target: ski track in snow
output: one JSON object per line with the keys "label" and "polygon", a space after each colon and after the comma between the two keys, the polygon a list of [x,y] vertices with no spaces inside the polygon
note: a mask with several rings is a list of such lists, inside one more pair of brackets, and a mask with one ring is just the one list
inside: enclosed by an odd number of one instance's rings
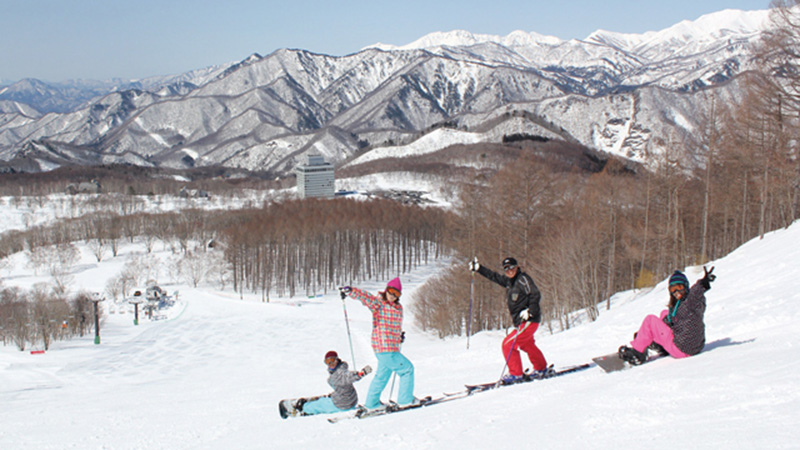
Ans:
{"label": "ski track in snow", "polygon": [[[800,350],[798,346],[800,309],[800,223],[749,242],[725,258],[712,262],[719,277],[707,295],[707,347],[701,354],[681,361],[665,357],[639,368],[608,374],[596,367],[555,379],[509,387],[426,408],[374,418],[329,424],[324,416],[281,420],[277,411],[278,399],[329,393],[323,355],[332,348],[355,369],[377,362],[370,348],[371,315],[367,309],[352,299],[346,301],[356,363],[350,354],[342,302],[336,291],[261,302],[261,296],[237,293],[165,283],[168,292],[180,291],[179,300],[164,320],[150,321],[140,316],[140,326],[133,326],[133,313],[120,305],[101,327],[101,345],[93,345],[93,335],[55,343],[44,355],[32,355],[10,346],[0,348],[0,448],[6,449],[389,448],[582,448],[797,448],[796,424],[800,418]],[[467,351],[465,337],[439,339],[414,327],[411,307],[416,288],[450,261],[439,261],[403,275],[406,341],[402,351],[415,364],[417,396],[462,390],[463,384],[495,381],[504,367],[499,345],[504,331],[482,332],[472,337]],[[598,320],[550,335],[541,327],[536,339],[549,361],[559,366],[578,365],[628,342],[646,314],[658,314],[667,300],[664,281],[650,291],[618,293]],[[121,269],[125,255],[142,249],[126,245],[119,256],[97,263],[86,250],[75,284],[96,291]],[[3,284],[27,287],[42,279],[25,267],[23,255],[15,255]],[[373,292],[383,288],[385,279],[357,284]],[[355,385],[363,402],[372,375]],[[702,275],[702,267],[686,270],[692,283]]]}

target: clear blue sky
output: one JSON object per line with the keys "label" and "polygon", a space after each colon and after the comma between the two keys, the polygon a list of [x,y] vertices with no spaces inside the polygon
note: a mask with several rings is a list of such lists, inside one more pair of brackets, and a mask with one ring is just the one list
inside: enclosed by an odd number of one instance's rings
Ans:
{"label": "clear blue sky", "polygon": [[0,0],[0,80],[31,78],[53,81],[81,78],[86,79],[135,78],[180,73],[208,66],[241,60],[253,53],[268,54],[279,48],[300,48],[331,55],[346,55],[378,42],[399,45],[407,44],[431,32],[461,29],[475,33],[505,35],[515,30],[532,31],[565,39],[584,38],[597,29],[631,33],[660,30],[684,20],[694,20],[704,14],[728,8],[747,10],[768,9],[769,0],[464,0],[458,1],[417,0],[371,1],[355,0],[34,0]]}

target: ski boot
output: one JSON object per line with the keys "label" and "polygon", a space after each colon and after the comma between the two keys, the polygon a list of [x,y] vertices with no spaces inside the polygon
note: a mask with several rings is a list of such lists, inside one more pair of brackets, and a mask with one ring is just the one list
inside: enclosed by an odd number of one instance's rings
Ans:
{"label": "ski boot", "polygon": [[647,355],[645,351],[645,353],[639,352],[632,348],[627,346],[621,346],[618,351],[618,356],[623,360],[633,365],[641,365],[647,361]]}
{"label": "ski boot", "polygon": [[506,385],[518,383],[524,381],[524,377],[521,375],[515,375],[507,374],[502,377],[500,381],[501,384]]}
{"label": "ski boot", "polygon": [[538,371],[534,369],[529,376],[531,380],[539,380],[551,377],[555,374],[555,370],[552,365],[542,370]]}
{"label": "ski boot", "polygon": [[651,351],[657,356],[662,356],[660,357],[668,356],[669,354],[661,345],[655,342],[653,342],[647,349],[646,351]]}

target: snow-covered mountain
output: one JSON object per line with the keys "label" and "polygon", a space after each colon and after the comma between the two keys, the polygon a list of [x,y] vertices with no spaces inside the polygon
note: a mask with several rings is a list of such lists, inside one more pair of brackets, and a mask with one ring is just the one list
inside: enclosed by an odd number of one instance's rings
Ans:
{"label": "snow-covered mountain", "polygon": [[[465,31],[431,34],[403,47],[377,45],[347,56],[322,55],[303,50],[279,50],[265,57],[255,54],[239,63],[140,83],[130,89],[114,91],[67,112],[32,116],[16,112],[0,113],[0,158],[13,167],[48,168],[69,162],[87,164],[122,162],[179,168],[214,164],[285,174],[295,166],[303,152],[313,149],[335,163],[367,148],[406,145],[440,125],[483,136],[467,138],[486,142],[508,132],[559,137],[638,161],[664,150],[657,139],[675,132],[690,135],[701,119],[712,95],[723,101],[735,101],[740,94],[735,76],[750,67],[749,51],[766,25],[767,12],[726,10],[659,31],[636,35],[597,31],[584,40],[563,40],[534,33],[516,32],[504,37],[472,34]],[[22,103],[47,104],[48,90],[31,82],[27,92],[38,92],[35,102],[12,96],[14,85],[0,89],[0,98]]]}
{"label": "snow-covered mountain", "polygon": [[[768,11],[744,11],[728,9],[715,13],[704,15],[694,21],[684,21],[660,31],[653,31],[641,34],[630,34],[601,30],[596,31],[580,42],[592,42],[610,46],[628,52],[643,55],[654,48],[668,43],[685,45],[707,43],[729,38],[737,39],[742,36],[756,34],[762,30],[768,17]],[[456,30],[449,32],[435,32],[422,37],[414,42],[400,46],[379,43],[365,48],[379,48],[385,51],[419,49],[432,49],[444,47],[465,47],[483,43],[495,43],[505,47],[542,47],[563,45],[565,41],[557,37],[544,35],[535,32],[515,31],[506,36],[483,34],[474,34],[464,30]],[[648,59],[658,58],[653,53]]]}
{"label": "snow-covered mountain", "polygon": [[129,90],[146,90],[164,97],[186,94],[197,86],[205,84],[236,64],[235,63],[213,66],[176,75],[151,77],[143,79],[132,80],[114,79],[105,81],[87,80],[72,80],[61,82],[47,82],[35,79],[28,79],[0,84],[0,101],[14,101],[27,104],[43,113],[65,113],[81,109],[92,103],[99,98],[114,92]]}

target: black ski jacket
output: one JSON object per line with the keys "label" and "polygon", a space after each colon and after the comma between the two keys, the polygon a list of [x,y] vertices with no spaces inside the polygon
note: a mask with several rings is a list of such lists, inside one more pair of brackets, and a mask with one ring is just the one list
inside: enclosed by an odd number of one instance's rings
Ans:
{"label": "black ski jacket", "polygon": [[668,311],[668,315],[664,317],[663,321],[672,328],[673,334],[673,342],[681,351],[689,355],[695,355],[701,352],[705,345],[705,336],[704,315],[706,308],[705,288],[700,282],[696,282],[691,288],[685,300],[681,302],[673,308],[673,311]]}
{"label": "black ski jacket", "polygon": [[541,296],[540,292],[530,276],[518,269],[515,278],[509,278],[504,275],[499,274],[481,265],[477,272],[486,278],[506,288],[506,298],[509,311],[515,327],[519,327],[523,320],[519,316],[520,312],[527,309],[529,313],[529,322],[538,323],[541,321],[541,313],[539,304]]}

